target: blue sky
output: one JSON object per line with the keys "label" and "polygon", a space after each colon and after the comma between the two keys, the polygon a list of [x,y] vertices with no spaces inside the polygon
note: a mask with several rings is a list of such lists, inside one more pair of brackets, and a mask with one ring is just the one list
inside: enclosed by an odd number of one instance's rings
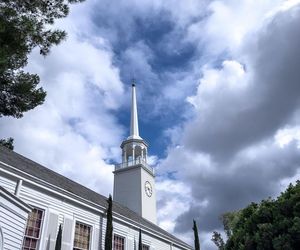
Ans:
{"label": "blue sky", "polygon": [[158,203],[158,221],[160,226],[192,244],[192,218],[196,219],[199,225],[202,249],[216,249],[210,241],[212,230],[223,230],[218,216],[225,212],[239,209],[254,201],[258,201],[270,196],[275,197],[300,175],[300,143],[299,52],[300,34],[299,29],[300,9],[298,0],[236,1],[191,0],[183,1],[168,0],[142,1],[105,1],[88,0],[72,7],[69,17],[54,24],[68,32],[68,38],[58,46],[52,48],[50,55],[43,59],[36,49],[30,56],[27,69],[40,75],[42,85],[48,93],[45,103],[24,115],[22,119],[2,118],[0,122],[0,137],[15,137],[15,151],[20,153],[105,195],[112,193],[113,167],[111,163],[121,161],[120,143],[129,134],[130,88],[132,78],[136,78],[141,136],[150,143],[150,160],[157,170],[156,184]]}

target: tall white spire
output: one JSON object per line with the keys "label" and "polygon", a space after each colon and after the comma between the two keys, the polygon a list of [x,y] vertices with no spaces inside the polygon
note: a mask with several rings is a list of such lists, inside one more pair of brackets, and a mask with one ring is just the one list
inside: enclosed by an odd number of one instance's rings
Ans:
{"label": "tall white spire", "polygon": [[133,80],[132,87],[132,96],[131,113],[131,120],[130,133],[130,137],[129,135],[128,139],[141,139],[141,137],[139,135],[138,118],[137,107],[136,92],[135,83]]}
{"label": "tall white spire", "polygon": [[132,85],[132,93],[130,134],[128,138],[122,142],[121,146],[122,152],[122,162],[115,165],[114,178],[114,200],[134,211],[144,218],[156,224],[156,205],[155,182],[155,175],[154,168],[147,164],[147,160],[148,144],[139,135],[138,121],[137,102],[135,84],[133,80]]}

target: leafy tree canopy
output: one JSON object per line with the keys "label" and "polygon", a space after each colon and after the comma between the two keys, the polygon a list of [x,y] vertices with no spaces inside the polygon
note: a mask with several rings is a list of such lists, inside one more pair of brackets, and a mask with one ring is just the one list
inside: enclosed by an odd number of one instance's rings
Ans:
{"label": "leafy tree canopy", "polygon": [[74,3],[84,1],[81,0],[1,0],[0,5],[0,116],[12,116],[18,118],[22,117],[23,113],[43,103],[46,93],[43,89],[37,87],[40,80],[38,75],[24,72],[23,68],[27,65],[28,55],[35,47],[39,48],[41,54],[45,56],[49,53],[51,46],[59,44],[66,36],[66,32],[61,30],[51,29],[51,26],[56,19],[66,17],[69,11],[68,3]]}
{"label": "leafy tree canopy", "polygon": [[1,145],[11,150],[15,149],[14,148],[13,143],[14,139],[10,137],[11,138],[5,139],[0,139],[0,145]]}
{"label": "leafy tree canopy", "polygon": [[212,239],[220,249],[244,249],[248,250],[257,249],[271,250],[276,249],[277,250],[286,249],[284,250],[300,249],[300,180],[294,185],[290,184],[286,191],[282,193],[276,200],[272,199],[263,200],[259,204],[253,203],[238,212],[228,213],[222,216],[225,232],[228,238],[225,244],[219,233],[214,232]]}

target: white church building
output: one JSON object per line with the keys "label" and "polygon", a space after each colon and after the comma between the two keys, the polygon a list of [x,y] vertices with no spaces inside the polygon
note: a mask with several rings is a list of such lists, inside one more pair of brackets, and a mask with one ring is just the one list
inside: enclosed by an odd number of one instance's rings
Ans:
{"label": "white church building", "polygon": [[[0,250],[54,250],[59,227],[62,226],[62,250],[99,250],[104,249],[104,244],[106,224],[107,197],[89,189],[13,151],[0,146]],[[135,85],[132,84],[132,99],[130,136],[121,143],[122,155],[122,163],[115,166],[113,194],[113,250],[138,250],[139,231],[141,228],[142,236],[143,250],[190,250],[192,247],[157,226],[156,209],[155,174],[154,170],[147,162],[147,143],[139,136],[137,106]]]}

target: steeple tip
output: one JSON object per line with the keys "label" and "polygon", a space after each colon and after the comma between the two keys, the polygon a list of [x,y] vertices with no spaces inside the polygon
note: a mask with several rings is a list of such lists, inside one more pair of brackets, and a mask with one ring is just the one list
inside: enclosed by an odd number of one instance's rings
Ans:
{"label": "steeple tip", "polygon": [[136,86],[135,82],[135,78],[132,78],[132,87],[135,87]]}
{"label": "steeple tip", "polygon": [[132,82],[132,98],[131,115],[131,120],[130,133],[130,137],[129,135],[128,139],[141,139],[141,137],[139,135],[138,120],[137,103],[136,96],[135,83],[135,79],[133,79]]}

